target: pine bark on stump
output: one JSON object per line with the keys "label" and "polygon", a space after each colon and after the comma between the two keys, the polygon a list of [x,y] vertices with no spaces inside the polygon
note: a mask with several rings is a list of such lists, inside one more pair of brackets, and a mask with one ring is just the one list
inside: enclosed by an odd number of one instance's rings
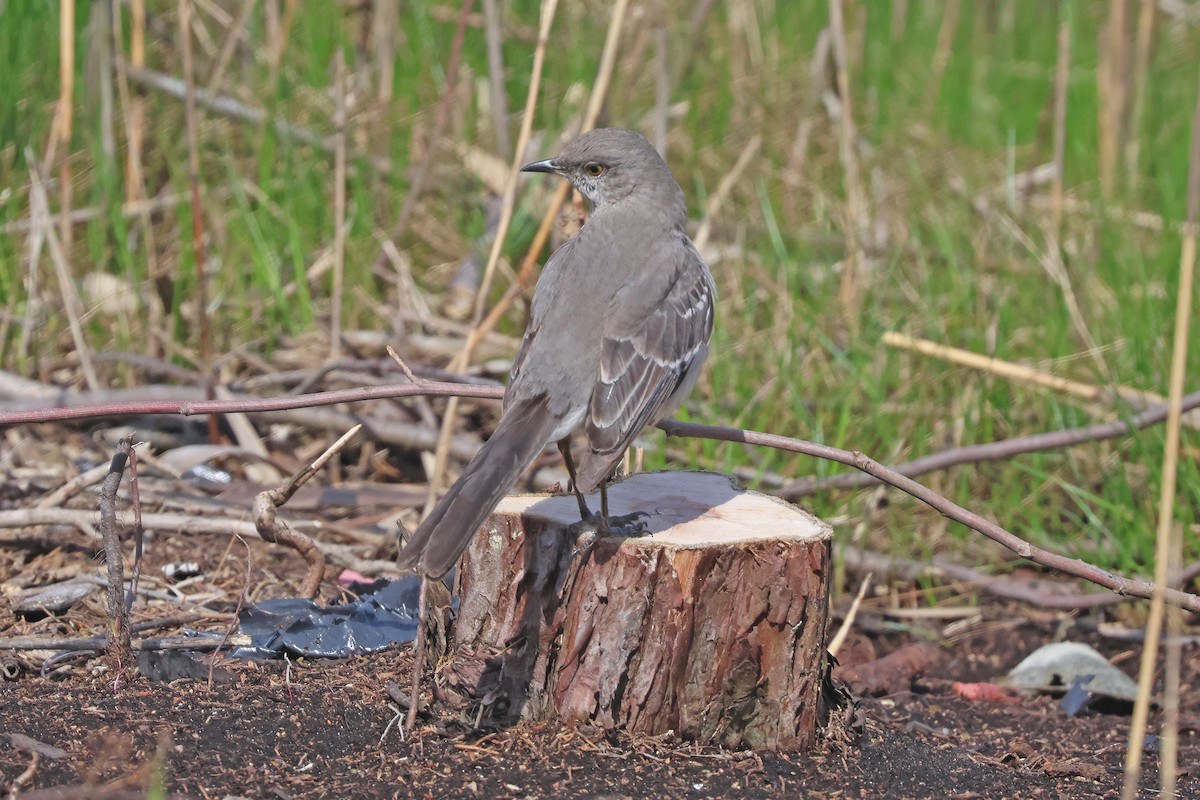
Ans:
{"label": "pine bark on stump", "polygon": [[831,528],[805,511],[775,498],[736,488],[728,477],[705,473],[664,472],[636,474],[609,488],[610,514],[646,511],[650,535],[635,538],[599,537],[590,545],[571,526],[580,519],[573,495],[519,495],[506,498],[473,539],[458,566],[460,606],[453,633],[453,653],[442,678],[490,708],[493,714],[590,722],[604,728],[654,734],[672,731],[683,738],[732,746],[777,749],[808,748],[825,713],[822,690],[828,677],[825,645]]}

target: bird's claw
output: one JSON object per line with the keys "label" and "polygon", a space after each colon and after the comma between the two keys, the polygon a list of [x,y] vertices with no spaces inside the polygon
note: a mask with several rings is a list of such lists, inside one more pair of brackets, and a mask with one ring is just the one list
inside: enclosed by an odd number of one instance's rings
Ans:
{"label": "bird's claw", "polygon": [[637,537],[649,533],[648,523],[643,518],[649,519],[650,514],[644,511],[636,511],[625,515],[611,516],[602,521],[605,532],[610,535],[629,537]]}

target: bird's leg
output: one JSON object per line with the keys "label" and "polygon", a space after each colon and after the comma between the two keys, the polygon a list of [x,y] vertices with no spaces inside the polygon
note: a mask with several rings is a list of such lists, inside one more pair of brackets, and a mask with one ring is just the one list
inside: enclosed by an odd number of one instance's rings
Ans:
{"label": "bird's leg", "polygon": [[579,491],[575,467],[572,456],[569,436],[557,441],[558,448],[564,460],[569,477],[570,487],[576,498],[579,508],[582,522],[594,519],[594,515],[587,506],[583,494]]}
{"label": "bird's leg", "polygon": [[640,519],[651,516],[645,511],[636,511],[629,514],[615,517],[610,516],[609,511],[607,489],[607,477],[599,486],[601,509],[599,521],[599,528],[602,533],[629,536],[638,536],[648,532],[648,525]]}

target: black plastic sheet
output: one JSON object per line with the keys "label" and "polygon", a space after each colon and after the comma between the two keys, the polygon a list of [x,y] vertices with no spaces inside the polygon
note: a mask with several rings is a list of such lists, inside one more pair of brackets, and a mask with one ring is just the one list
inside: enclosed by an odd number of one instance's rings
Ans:
{"label": "black plastic sheet", "polygon": [[340,658],[377,652],[393,645],[413,641],[417,632],[420,579],[410,576],[361,595],[358,601],[322,606],[306,599],[286,598],[268,600],[247,609],[241,613],[239,633],[250,636],[252,644],[234,649],[232,657],[266,659],[286,654],[299,656]]}

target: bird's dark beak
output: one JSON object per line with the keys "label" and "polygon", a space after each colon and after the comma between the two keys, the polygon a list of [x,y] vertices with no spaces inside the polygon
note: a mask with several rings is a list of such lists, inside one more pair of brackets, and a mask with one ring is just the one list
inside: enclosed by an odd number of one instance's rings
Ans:
{"label": "bird's dark beak", "polygon": [[522,172],[537,172],[553,174],[558,174],[561,172],[560,168],[553,158],[545,160],[534,162],[525,165],[519,170]]}

